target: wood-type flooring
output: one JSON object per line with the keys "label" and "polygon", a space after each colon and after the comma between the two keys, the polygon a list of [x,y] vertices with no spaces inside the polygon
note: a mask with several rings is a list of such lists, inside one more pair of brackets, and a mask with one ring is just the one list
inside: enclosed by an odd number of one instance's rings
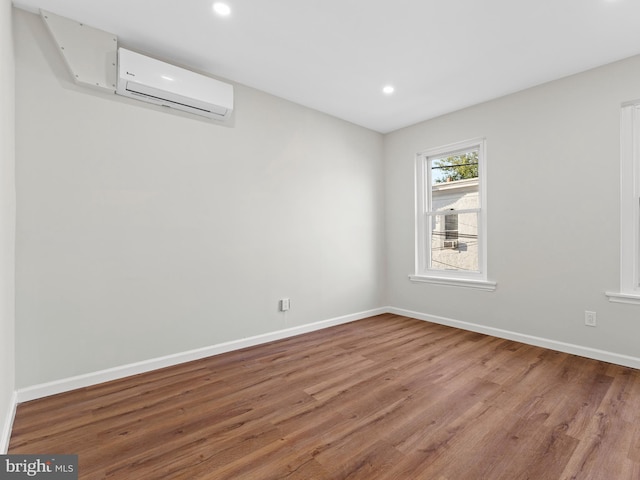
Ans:
{"label": "wood-type flooring", "polygon": [[640,371],[395,315],[387,314],[21,404],[15,419],[9,453],[79,454],[79,479],[158,480],[171,479],[252,480],[284,479],[493,480],[636,480],[640,479]]}

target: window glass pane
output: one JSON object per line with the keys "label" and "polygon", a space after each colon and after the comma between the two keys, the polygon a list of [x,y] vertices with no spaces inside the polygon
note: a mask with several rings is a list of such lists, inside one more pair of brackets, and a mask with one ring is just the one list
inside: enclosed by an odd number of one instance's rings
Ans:
{"label": "window glass pane", "polygon": [[464,152],[431,159],[432,185],[454,181],[474,178],[478,178],[478,157],[479,153],[477,149]]}
{"label": "window glass pane", "polygon": [[445,239],[450,240],[458,240],[458,214],[450,214],[445,216]]}
{"label": "window glass pane", "polygon": [[[431,269],[440,270],[471,271],[478,271],[479,267],[478,258],[478,212],[457,214],[439,214],[431,216],[431,226],[432,230],[431,243]],[[453,230],[454,220],[457,228]]]}
{"label": "window glass pane", "polygon": [[478,150],[472,150],[464,153],[438,158],[430,159],[431,177],[431,211],[474,209],[480,208],[478,173]]}

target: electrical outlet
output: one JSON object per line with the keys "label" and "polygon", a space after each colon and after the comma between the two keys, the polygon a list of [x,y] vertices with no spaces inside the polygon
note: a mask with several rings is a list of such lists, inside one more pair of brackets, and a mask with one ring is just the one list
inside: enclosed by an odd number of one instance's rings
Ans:
{"label": "electrical outlet", "polygon": [[592,311],[585,311],[585,325],[588,326],[592,327],[596,327],[597,323],[596,318],[596,312]]}
{"label": "electrical outlet", "polygon": [[283,312],[288,311],[290,308],[290,299],[288,298],[284,298],[280,300],[280,311]]}

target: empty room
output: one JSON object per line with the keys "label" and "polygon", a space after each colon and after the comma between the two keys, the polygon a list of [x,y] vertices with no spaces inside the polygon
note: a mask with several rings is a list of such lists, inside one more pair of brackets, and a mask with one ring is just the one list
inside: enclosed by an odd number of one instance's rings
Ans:
{"label": "empty room", "polygon": [[509,2],[505,0],[405,1],[392,3],[375,0],[177,2],[141,0],[1,0],[0,13],[0,478],[139,479],[640,480],[640,29],[640,2],[629,0]]}

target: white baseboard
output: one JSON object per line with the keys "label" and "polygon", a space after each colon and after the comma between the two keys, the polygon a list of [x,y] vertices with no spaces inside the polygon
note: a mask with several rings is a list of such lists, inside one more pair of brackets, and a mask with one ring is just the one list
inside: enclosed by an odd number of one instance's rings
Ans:
{"label": "white baseboard", "polygon": [[24,388],[17,390],[17,403],[24,402],[93,385],[188,362],[232,351],[294,336],[366,318],[372,316],[387,313],[388,308],[375,309],[281,330],[179,353],[103,370]]}
{"label": "white baseboard", "polygon": [[[175,354],[143,361],[20,389],[14,394],[14,406],[3,426],[1,442],[6,442],[7,447],[16,404],[68,391],[151,371],[232,351],[294,336],[386,313],[391,313],[506,339],[620,365],[640,369],[640,358],[628,356],[591,348],[481,325],[394,307],[383,307],[375,309],[290,328]],[[4,444],[0,442],[0,452],[1,448]]]}
{"label": "white baseboard", "polygon": [[388,307],[387,312],[429,322],[445,325],[461,329],[489,335],[500,338],[516,341],[527,344],[546,348],[553,350],[571,354],[633,368],[640,369],[640,358],[615,353],[548,339],[496,328],[471,323],[433,315],[392,307]]}
{"label": "white baseboard", "polygon": [[13,424],[16,412],[17,404],[17,394],[15,391],[12,395],[8,411],[7,411],[3,422],[0,426],[0,454],[6,454],[9,446]]}

